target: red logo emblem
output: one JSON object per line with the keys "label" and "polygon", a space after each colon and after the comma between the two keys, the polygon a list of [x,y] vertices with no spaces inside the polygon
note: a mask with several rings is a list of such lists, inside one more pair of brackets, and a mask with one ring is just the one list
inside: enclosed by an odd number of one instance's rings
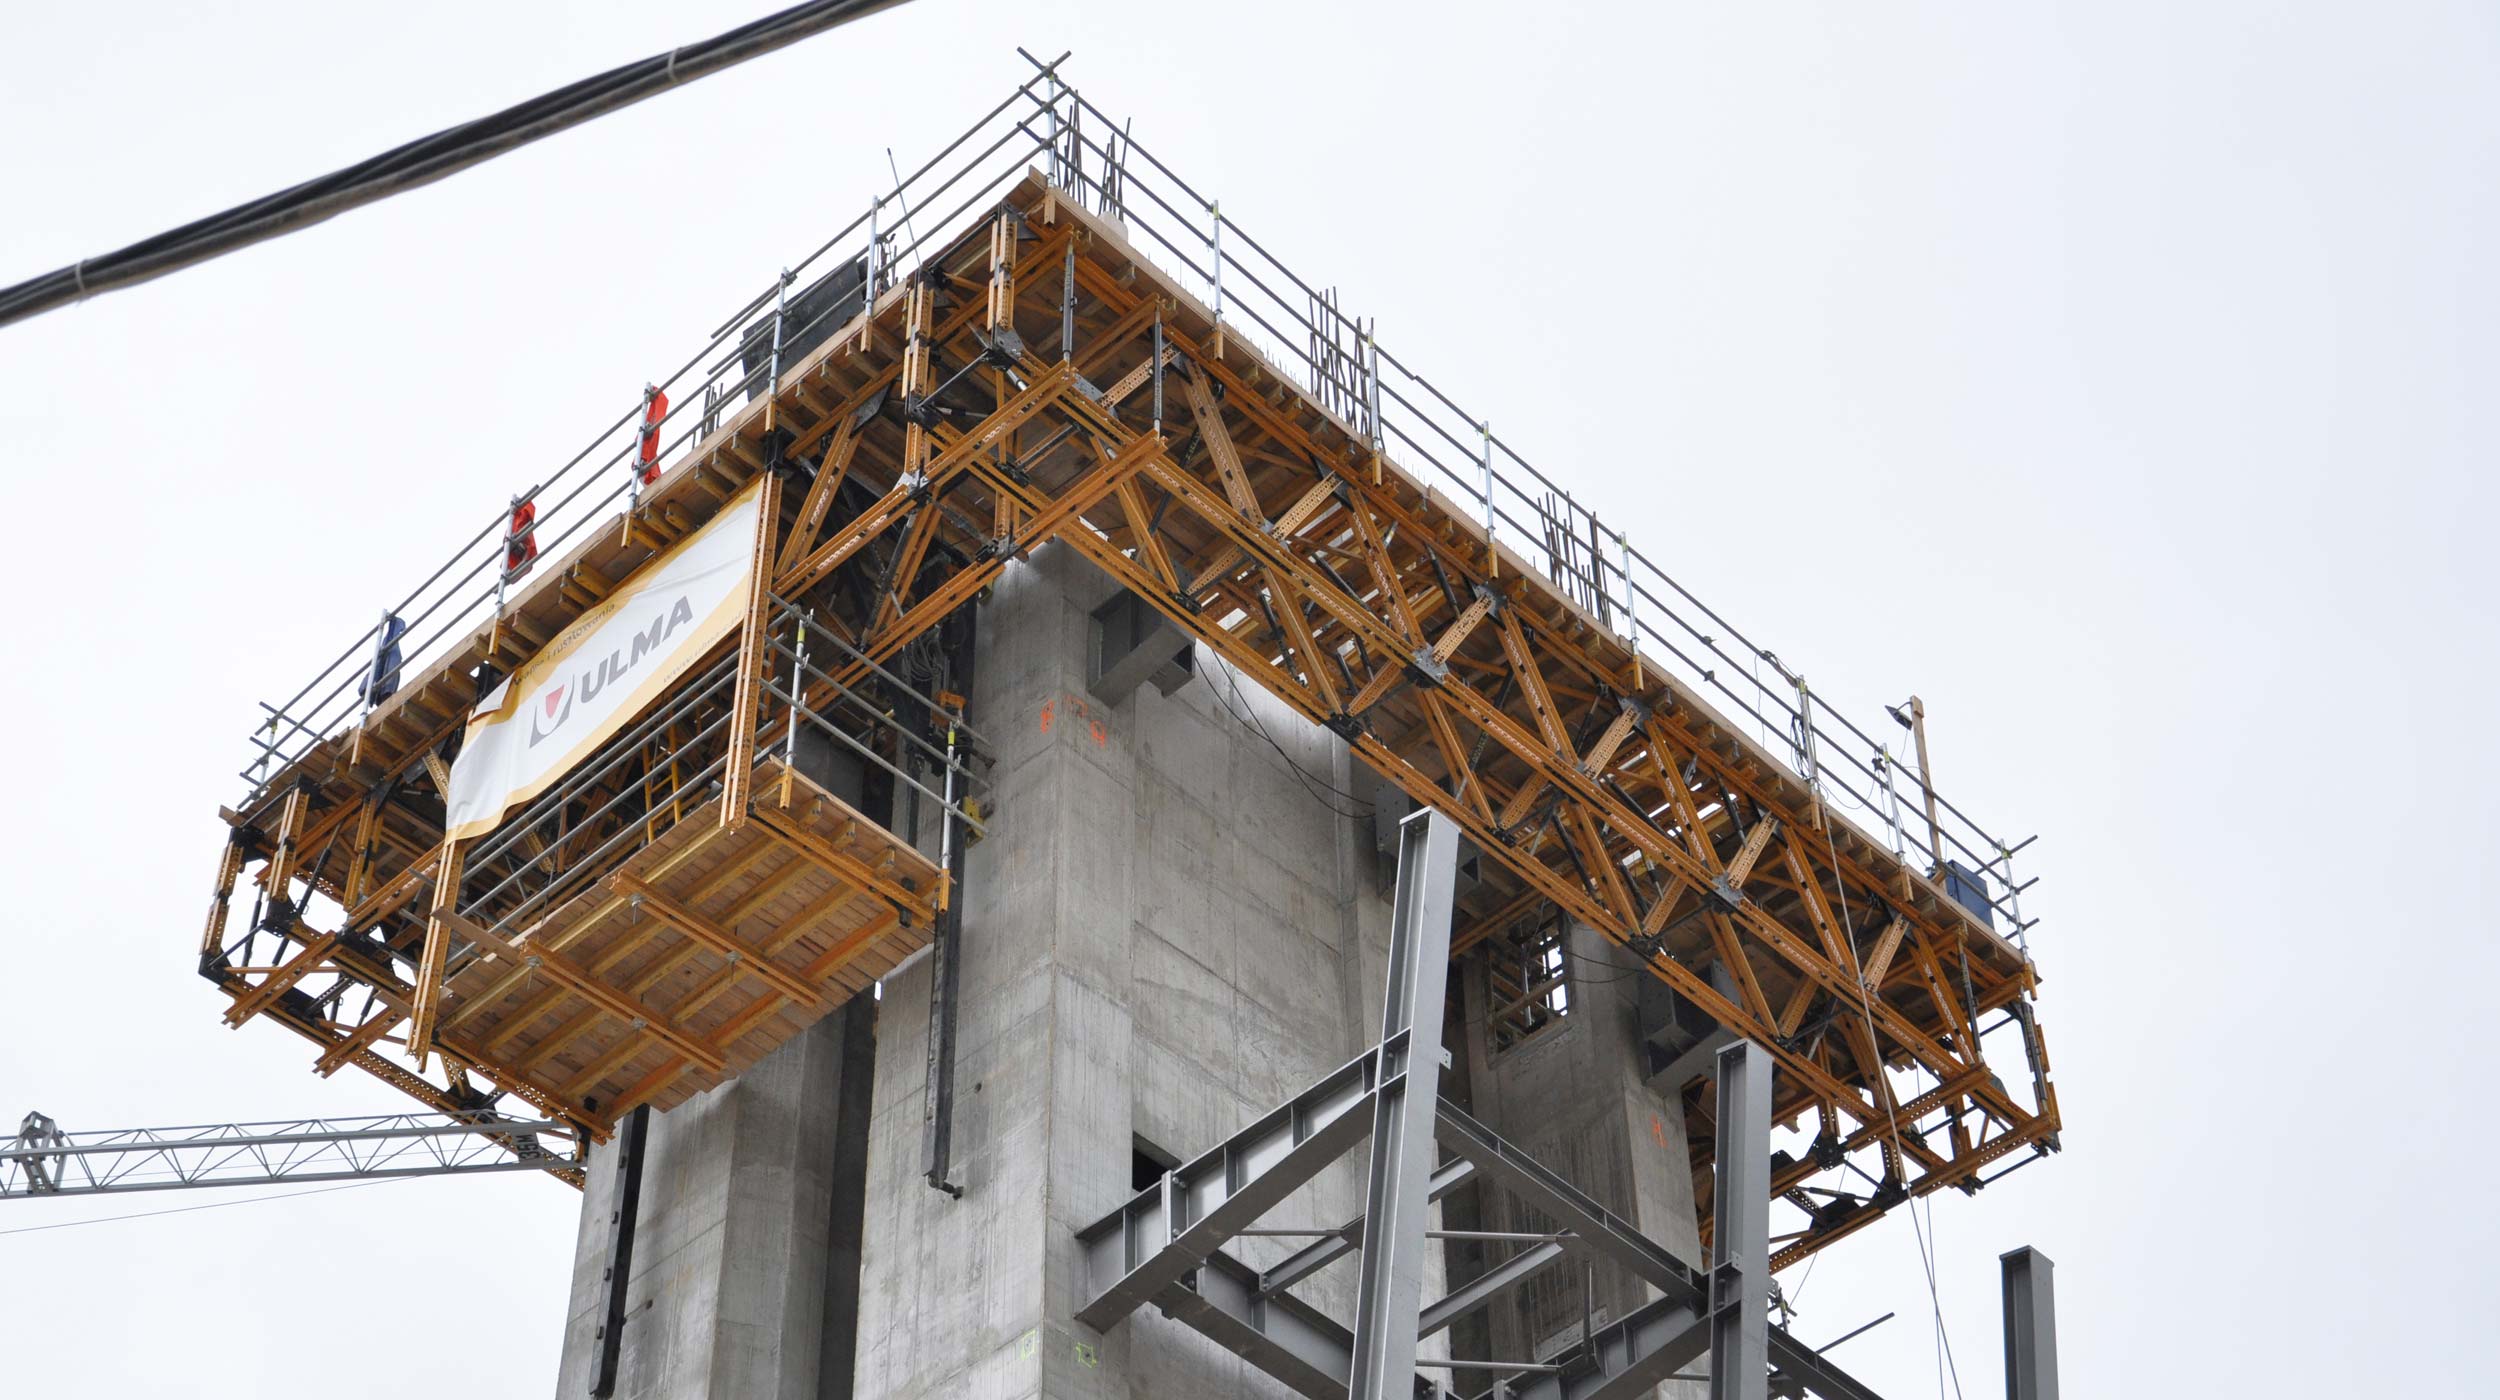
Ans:
{"label": "red logo emblem", "polygon": [[546,695],[544,699],[545,710],[548,717],[552,719],[555,715],[565,687],[560,685],[551,689]]}

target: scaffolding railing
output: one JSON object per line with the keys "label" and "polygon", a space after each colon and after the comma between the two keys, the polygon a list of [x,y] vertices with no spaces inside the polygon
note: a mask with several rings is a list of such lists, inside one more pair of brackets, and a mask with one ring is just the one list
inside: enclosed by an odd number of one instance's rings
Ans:
{"label": "scaffolding railing", "polygon": [[251,785],[246,801],[257,801],[288,766],[357,724],[399,686],[501,614],[516,585],[578,538],[633,509],[653,466],[671,462],[716,430],[723,413],[777,390],[784,373],[901,276],[968,211],[988,205],[1050,149],[1048,135],[1026,109],[1032,90],[1055,78],[1055,64],[1043,66],[980,120],[738,308],[675,371],[647,385],[622,414],[551,475],[513,496],[422,583],[377,610],[377,619],[281,704],[262,703],[240,776]]}
{"label": "scaffolding railing", "polygon": [[[703,347],[549,478],[514,500],[533,509],[538,556],[633,505],[649,463],[670,460],[711,432],[725,407],[777,389],[784,367],[853,317],[922,253],[1039,160],[1043,175],[1071,201],[1123,226],[1135,250],[1206,306],[1222,329],[1298,380],[1349,433],[1469,511],[1494,541],[1541,564],[1557,587],[1655,667],[1733,709],[1814,791],[1869,814],[1905,863],[1925,852],[1959,867],[2014,942],[2026,947],[2029,927],[2012,858],[2032,842],[2000,839],[1927,784],[1885,741],[1832,706],[1775,652],[1748,637],[1493,430],[1489,416],[1467,410],[1382,344],[1373,323],[1346,314],[1337,295],[1298,276],[1220,207],[1063,79],[1061,64],[1025,54],[1035,72],[971,127],[726,319]],[[360,720],[374,694],[500,610],[507,590],[533,563],[518,561],[510,511],[497,517],[283,705],[266,706],[244,776],[254,796],[295,758]],[[1936,821],[1922,820],[1932,794]]]}
{"label": "scaffolding railing", "polygon": [[1814,692],[1804,678],[1695,595],[1490,428],[1490,418],[1469,412],[1381,344],[1375,324],[1346,314],[1335,291],[1302,279],[1222,209],[1218,199],[1195,188],[1058,75],[1058,67],[1027,55],[1043,85],[1025,91],[1052,140],[1047,177],[1087,207],[1122,224],[1136,249],[1202,301],[1222,328],[1289,373],[1356,439],[1405,468],[1428,467],[1423,480],[1472,513],[1497,543],[1544,563],[1543,571],[1564,593],[1651,662],[1728,703],[1766,739],[1785,747],[1791,768],[1815,790],[1861,808],[1882,824],[1896,856],[1908,861],[1921,846],[1962,867],[2020,946],[2034,922],[2022,917],[2012,857],[2032,841],[2003,842],[1938,793],[1934,828],[1921,832],[1903,813],[1924,807],[1928,789],[1900,755]]}
{"label": "scaffolding railing", "polygon": [[[721,794],[728,765],[737,655],[733,649],[679,684],[649,713],[611,738],[554,786],[506,816],[466,857],[466,869],[482,874],[464,884],[459,912],[500,934],[516,936],[535,919],[614,873],[628,858]],[[900,809],[918,812],[925,798],[932,820],[949,816],[974,837],[985,833],[974,798],[989,787],[981,768],[991,751],[975,729],[941,710],[919,687],[874,663],[791,601],[769,594],[764,656],[769,672],[756,722],[752,762],[776,759],[801,770],[800,738],[812,734],[891,784]],[[889,687],[881,698],[864,695],[826,670],[827,662],[846,670],[856,663]],[[913,732],[900,699],[947,722],[935,734]],[[888,824],[909,841],[922,838],[899,820]],[[586,849],[576,845],[582,832],[594,833]],[[456,967],[466,955],[466,944],[451,959]]]}

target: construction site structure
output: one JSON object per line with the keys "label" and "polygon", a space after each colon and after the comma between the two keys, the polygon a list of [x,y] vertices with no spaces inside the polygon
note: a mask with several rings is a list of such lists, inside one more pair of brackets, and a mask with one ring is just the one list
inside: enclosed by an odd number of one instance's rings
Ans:
{"label": "construction site structure", "polygon": [[131,1130],[67,1131],[41,1111],[24,1115],[15,1143],[0,1145],[0,1199],[142,1192],[207,1187],[544,1171],[579,1184],[583,1144],[578,1126],[561,1122],[515,1120],[500,1114],[404,1114],[348,1119],[304,1119]]}
{"label": "construction site structure", "polygon": [[565,1124],[592,1143],[561,1394],[1124,1395],[1650,1394],[1707,1353],[1721,1384],[1867,1394],[1764,1317],[1773,1275],[1921,1195],[1980,1186],[2060,1144],[2015,856],[1899,759],[1449,400],[1042,63],[1008,98],[737,313],[563,469],[531,487],[255,728],[197,957],[235,1025],[270,1019],[310,1041],[323,1075],[352,1065],[467,1123]]}

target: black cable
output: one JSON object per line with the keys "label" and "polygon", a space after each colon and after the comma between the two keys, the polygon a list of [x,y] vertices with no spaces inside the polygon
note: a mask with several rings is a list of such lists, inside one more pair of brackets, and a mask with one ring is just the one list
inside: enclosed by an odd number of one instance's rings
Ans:
{"label": "black cable", "polygon": [[[1218,693],[1219,705],[1237,722],[1254,729],[1281,758],[1290,772],[1299,780],[1314,799],[1337,815],[1357,819],[1373,815],[1375,808],[1357,795],[1338,788],[1305,772],[1278,743],[1244,698],[1242,712],[1235,711],[1231,703]],[[1232,669],[1223,658],[1210,655],[1225,676],[1228,687],[1236,698],[1241,698],[1240,687]],[[1322,795],[1323,790],[1363,806],[1361,811],[1348,811],[1335,805]]]}
{"label": "black cable", "polygon": [[904,0],[817,0],[796,5],[706,40],[612,69],[489,115],[412,141],[367,160],[0,291],[0,326],[109,290],[131,286],[448,176],[528,143],[896,4]]}

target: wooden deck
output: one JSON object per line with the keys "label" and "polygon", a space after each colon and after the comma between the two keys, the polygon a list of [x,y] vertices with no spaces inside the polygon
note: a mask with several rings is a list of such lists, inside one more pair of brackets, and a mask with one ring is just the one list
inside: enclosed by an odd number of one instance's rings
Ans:
{"label": "wooden deck", "polygon": [[606,1123],[619,1108],[645,1102],[666,1109],[745,1070],[926,944],[936,905],[940,871],[915,850],[803,777],[769,759],[758,771],[756,811],[745,824],[723,830],[715,799],[627,858],[616,873],[508,940],[461,919],[455,927],[479,952],[447,979],[442,1044],[454,1053],[528,1083],[589,1123]]}

